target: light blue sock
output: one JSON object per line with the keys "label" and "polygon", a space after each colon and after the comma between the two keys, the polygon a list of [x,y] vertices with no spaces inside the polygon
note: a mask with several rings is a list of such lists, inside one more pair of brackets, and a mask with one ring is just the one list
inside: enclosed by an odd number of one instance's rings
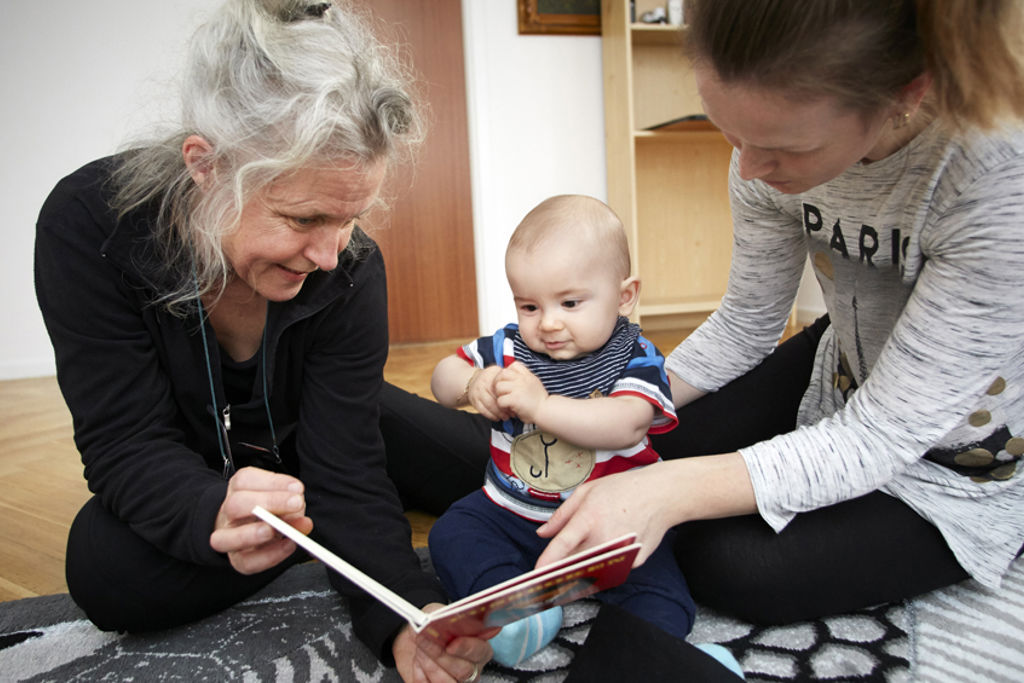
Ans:
{"label": "light blue sock", "polygon": [[514,667],[540,650],[554,639],[562,625],[563,614],[560,605],[503,626],[499,633],[489,641],[494,651],[494,660],[507,667]]}
{"label": "light blue sock", "polygon": [[712,643],[704,643],[702,644],[695,644],[696,647],[715,659],[742,679],[746,680],[743,671],[738,662],[728,649],[720,645]]}

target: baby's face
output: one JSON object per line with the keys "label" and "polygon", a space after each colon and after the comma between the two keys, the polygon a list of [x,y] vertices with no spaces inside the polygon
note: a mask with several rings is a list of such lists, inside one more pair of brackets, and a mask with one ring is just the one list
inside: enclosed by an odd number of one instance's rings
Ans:
{"label": "baby's face", "polygon": [[509,252],[506,259],[506,271],[516,306],[520,333],[526,344],[536,352],[543,353],[557,360],[568,360],[596,351],[606,343],[612,334],[618,317],[629,313],[629,307],[623,304],[623,281],[611,266],[608,259],[596,254],[586,254],[587,249],[567,245],[563,249],[549,243],[527,251],[519,249]]}

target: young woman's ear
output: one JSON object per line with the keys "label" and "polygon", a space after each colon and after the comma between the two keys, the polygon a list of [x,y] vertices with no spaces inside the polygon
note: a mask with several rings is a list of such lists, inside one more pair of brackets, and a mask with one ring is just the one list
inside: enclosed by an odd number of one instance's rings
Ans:
{"label": "young woman's ear", "polygon": [[915,114],[920,106],[922,101],[927,93],[930,89],[933,81],[931,74],[925,71],[903,87],[901,92],[902,100],[903,112],[911,117]]}
{"label": "young woman's ear", "polygon": [[201,187],[212,171],[211,164],[212,146],[206,139],[198,135],[190,135],[184,141],[182,147],[182,155],[187,169],[196,184]]}
{"label": "young woman's ear", "polygon": [[620,315],[627,316],[631,315],[638,302],[640,287],[640,280],[636,277],[631,277],[622,281],[620,288],[620,302],[619,311]]}

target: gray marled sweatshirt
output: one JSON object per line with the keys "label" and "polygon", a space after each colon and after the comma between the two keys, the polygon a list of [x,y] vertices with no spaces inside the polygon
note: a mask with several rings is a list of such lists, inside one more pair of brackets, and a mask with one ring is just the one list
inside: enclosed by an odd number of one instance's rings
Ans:
{"label": "gray marled sweatshirt", "polygon": [[[880,489],[904,501],[939,529],[964,568],[983,584],[995,587],[1024,541],[1024,359],[1024,132],[953,139],[932,125],[894,155],[870,164],[857,164],[832,181],[801,195],[784,195],[759,182],[739,179],[734,155],[730,179],[734,228],[733,260],[727,293],[719,310],[670,355],[665,367],[696,387],[712,392],[759,363],[775,346],[796,295],[805,259],[809,255],[832,322],[818,348],[813,376],[800,408],[797,430],[740,451],[751,474],[760,515],[778,531],[796,514]],[[839,364],[842,355],[855,389],[849,392]]]}

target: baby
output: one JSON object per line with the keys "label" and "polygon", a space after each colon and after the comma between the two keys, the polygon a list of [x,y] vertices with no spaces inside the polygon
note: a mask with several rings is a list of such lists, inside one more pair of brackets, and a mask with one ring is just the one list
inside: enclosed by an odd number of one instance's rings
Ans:
{"label": "baby", "polygon": [[[519,321],[466,345],[437,364],[430,384],[437,401],[449,407],[469,404],[492,422],[491,455],[483,488],[456,502],[432,527],[429,543],[434,567],[451,598],[458,599],[531,570],[547,543],[535,531],[576,488],[586,481],[658,461],[646,434],[669,431],[677,422],[661,354],[628,319],[637,302],[640,282],[631,276],[628,243],[620,220],[606,204],[587,196],[565,195],[549,198],[532,210],[517,227],[507,247],[505,266]],[[682,639],[691,631],[695,607],[667,539],[622,585],[595,595],[600,600],[618,605]],[[561,628],[561,607],[556,607],[505,626],[491,642],[498,662],[511,667],[545,646]]]}

